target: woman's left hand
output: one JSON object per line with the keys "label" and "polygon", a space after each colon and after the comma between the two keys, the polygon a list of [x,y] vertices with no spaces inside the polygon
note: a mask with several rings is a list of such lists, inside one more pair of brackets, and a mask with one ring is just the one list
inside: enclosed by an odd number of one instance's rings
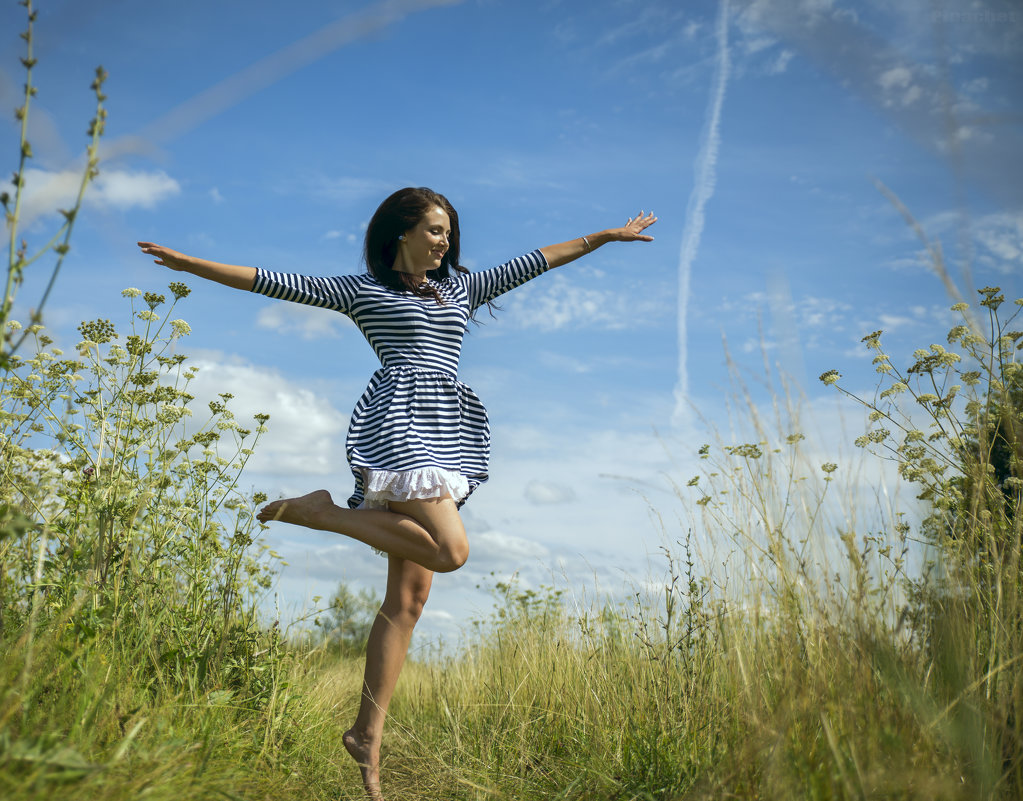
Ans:
{"label": "woman's left hand", "polygon": [[612,241],[653,241],[653,237],[642,233],[647,228],[657,221],[657,217],[650,213],[646,214],[641,210],[639,214],[635,217],[630,217],[625,226],[615,229],[609,229],[608,233],[611,237]]}

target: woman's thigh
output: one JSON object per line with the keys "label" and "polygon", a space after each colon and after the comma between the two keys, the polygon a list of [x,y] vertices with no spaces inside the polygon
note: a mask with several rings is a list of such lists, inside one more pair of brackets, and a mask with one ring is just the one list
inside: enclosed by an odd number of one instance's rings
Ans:
{"label": "woman's thigh", "polygon": [[439,542],[443,540],[465,538],[465,530],[454,500],[449,495],[438,498],[431,498],[389,502],[389,508],[394,512],[412,517],[430,533],[433,538]]}

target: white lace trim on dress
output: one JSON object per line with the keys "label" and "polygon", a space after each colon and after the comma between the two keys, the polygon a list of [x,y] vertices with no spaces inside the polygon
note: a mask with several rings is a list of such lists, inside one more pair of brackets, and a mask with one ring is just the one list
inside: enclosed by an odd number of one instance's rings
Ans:
{"label": "white lace trim on dress", "polygon": [[459,473],[440,468],[430,467],[407,471],[376,470],[367,468],[362,469],[364,481],[364,499],[359,509],[386,509],[389,501],[402,501],[427,498],[434,498],[448,495],[457,502],[469,494],[469,485],[467,479]]}

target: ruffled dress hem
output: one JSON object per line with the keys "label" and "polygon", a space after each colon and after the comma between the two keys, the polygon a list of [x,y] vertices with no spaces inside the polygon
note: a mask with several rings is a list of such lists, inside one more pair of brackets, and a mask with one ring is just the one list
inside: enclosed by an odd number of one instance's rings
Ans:
{"label": "ruffled dress hem", "polygon": [[356,508],[363,509],[387,509],[389,501],[402,501],[449,496],[459,504],[468,496],[470,489],[468,480],[458,472],[435,467],[428,467],[405,471],[396,471],[362,468],[364,490],[362,503]]}

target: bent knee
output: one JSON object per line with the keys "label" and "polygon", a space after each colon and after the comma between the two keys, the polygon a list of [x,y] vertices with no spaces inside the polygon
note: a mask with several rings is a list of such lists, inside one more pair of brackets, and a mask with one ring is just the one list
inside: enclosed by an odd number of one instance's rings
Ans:
{"label": "bent knee", "polygon": [[456,545],[450,545],[442,549],[440,555],[440,563],[436,569],[436,572],[451,572],[463,566],[467,560],[469,555],[469,549],[467,541]]}

